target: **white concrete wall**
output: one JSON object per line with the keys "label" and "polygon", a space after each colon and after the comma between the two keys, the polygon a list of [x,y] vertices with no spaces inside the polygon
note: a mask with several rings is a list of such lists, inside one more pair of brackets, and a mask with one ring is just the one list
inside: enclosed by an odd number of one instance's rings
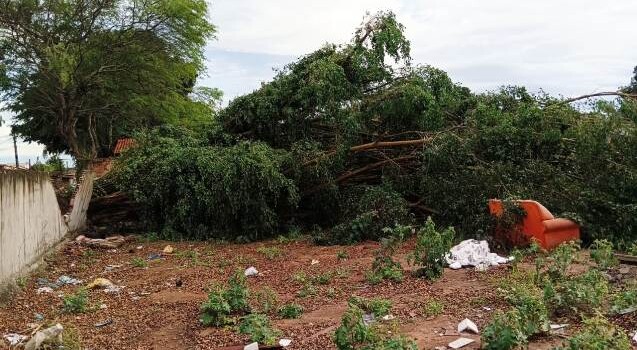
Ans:
{"label": "white concrete wall", "polygon": [[36,262],[49,249],[63,238],[68,230],[61,214],[53,187],[47,174],[23,171],[0,171],[0,289],[9,282],[13,281],[20,273]]}

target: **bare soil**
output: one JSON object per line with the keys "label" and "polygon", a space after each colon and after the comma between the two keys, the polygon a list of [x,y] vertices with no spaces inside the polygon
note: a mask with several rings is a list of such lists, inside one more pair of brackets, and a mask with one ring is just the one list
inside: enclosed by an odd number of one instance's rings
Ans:
{"label": "bare soil", "polygon": [[[464,318],[472,319],[481,330],[497,312],[507,308],[507,304],[498,296],[497,287],[510,271],[508,266],[495,267],[481,273],[471,269],[453,270],[446,269],[441,279],[431,282],[406,274],[403,282],[371,285],[365,281],[364,272],[369,269],[378,243],[367,242],[351,246],[319,247],[303,241],[289,243],[265,242],[239,245],[198,242],[137,242],[126,244],[115,250],[90,249],[73,242],[67,244],[62,251],[50,257],[46,267],[31,275],[21,291],[5,306],[0,309],[0,335],[11,332],[26,334],[36,322],[36,312],[44,316],[42,323],[59,323],[79,334],[84,349],[216,349],[231,345],[248,343],[247,336],[240,335],[231,327],[219,328],[203,327],[199,322],[199,309],[212,283],[225,283],[232,272],[254,266],[259,270],[259,276],[247,278],[250,291],[258,291],[267,286],[276,292],[280,304],[294,302],[304,306],[305,312],[299,319],[285,320],[272,313],[270,317],[286,338],[292,339],[291,349],[334,349],[332,337],[350,296],[381,297],[393,300],[393,313],[399,331],[416,341],[420,349],[432,349],[443,346],[458,338],[457,325]],[[62,294],[74,293],[79,286],[64,286],[51,293],[37,294],[37,278],[45,278],[53,282],[61,275],[68,275],[83,280],[85,285],[98,277],[106,278],[124,288],[118,293],[107,293],[98,289],[89,291],[91,310],[77,315],[62,313]],[[324,273],[336,274],[327,285],[316,284],[317,295],[301,297],[297,294],[303,286],[292,277],[299,272],[314,276]],[[148,268],[132,266],[132,258],[148,259],[149,255],[161,252],[170,243],[176,251],[149,262]],[[561,343],[563,338],[556,336],[534,340],[529,349],[549,349]],[[444,311],[439,316],[425,316],[424,305],[433,299],[444,304]],[[256,250],[263,246],[280,248],[284,255],[270,260]],[[621,318],[616,321],[626,327],[637,327],[633,314],[629,319]],[[480,345],[479,335],[462,334],[477,341],[462,349],[477,349]],[[398,255],[403,262],[410,247],[409,242]],[[347,251],[348,259],[338,260],[337,252]],[[111,323],[101,328],[94,325],[110,319]],[[567,335],[577,329],[576,324],[566,330]],[[582,264],[579,269],[585,270],[587,266]],[[320,263],[311,265],[313,259]]]}

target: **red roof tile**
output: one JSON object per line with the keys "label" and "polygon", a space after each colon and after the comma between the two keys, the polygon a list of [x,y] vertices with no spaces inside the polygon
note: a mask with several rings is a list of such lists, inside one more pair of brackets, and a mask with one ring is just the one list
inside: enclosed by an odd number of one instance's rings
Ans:
{"label": "red roof tile", "polygon": [[120,140],[119,138],[114,149],[114,155],[118,155],[130,148],[134,147],[135,145],[135,140],[131,138],[121,138]]}

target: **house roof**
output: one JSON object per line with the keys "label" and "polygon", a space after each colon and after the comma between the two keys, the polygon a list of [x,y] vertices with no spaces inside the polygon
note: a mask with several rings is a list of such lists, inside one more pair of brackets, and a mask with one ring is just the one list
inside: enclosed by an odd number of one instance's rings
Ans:
{"label": "house roof", "polygon": [[131,138],[121,138],[119,139],[118,139],[114,149],[114,155],[119,155],[123,152],[135,146],[135,140]]}

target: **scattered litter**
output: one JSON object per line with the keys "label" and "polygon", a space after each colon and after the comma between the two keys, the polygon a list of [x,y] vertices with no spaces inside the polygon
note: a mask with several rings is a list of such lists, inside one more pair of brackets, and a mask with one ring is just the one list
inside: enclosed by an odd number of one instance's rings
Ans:
{"label": "scattered litter", "polygon": [[490,311],[493,310],[489,307],[485,306],[482,308],[486,311]]}
{"label": "scattered litter", "polygon": [[446,257],[447,263],[454,268],[457,268],[459,263],[462,266],[471,266],[482,269],[501,264],[508,263],[512,259],[502,257],[492,252],[491,254],[487,241],[479,241],[472,239],[468,239],[451,248],[449,253]]}
{"label": "scattered litter", "polygon": [[143,249],[143,245],[139,245],[141,246],[137,246],[136,249],[139,250]]}
{"label": "scattered litter", "polygon": [[462,264],[460,262],[456,261],[454,262],[450,264],[449,263],[449,268],[453,269],[454,270],[460,269],[462,268]]}
{"label": "scattered litter", "polygon": [[459,323],[457,327],[457,331],[460,333],[465,331],[469,331],[479,335],[479,331],[477,325],[472,321],[466,318],[464,320]]}
{"label": "scattered litter", "polygon": [[97,278],[85,287],[88,289],[99,288],[105,288],[110,287],[115,285],[109,280],[105,278]]}
{"label": "scattered litter", "polygon": [[52,293],[53,291],[54,290],[50,287],[46,286],[45,287],[41,287],[36,290],[37,294],[48,293]]}
{"label": "scattered litter", "polygon": [[148,255],[148,260],[150,261],[157,260],[161,258],[161,253],[152,253]]}
{"label": "scattered litter", "polygon": [[106,287],[104,290],[105,293],[119,293],[123,287],[124,286],[111,285],[113,286]]}
{"label": "scattered litter", "polygon": [[458,349],[463,347],[474,342],[474,340],[473,339],[461,337],[450,343],[447,345],[453,349]]}
{"label": "scattered litter", "polygon": [[77,285],[82,283],[82,281],[78,279],[65,275],[63,275],[58,278],[56,283],[61,286],[64,285]]}
{"label": "scattered litter", "polygon": [[376,322],[375,319],[374,315],[370,313],[365,313],[367,314],[363,314],[362,318],[363,322],[366,326],[368,326]]}
{"label": "scattered litter", "polygon": [[633,342],[637,343],[637,329],[634,333],[634,334],[632,338]]}
{"label": "scattered litter", "polygon": [[244,271],[244,275],[247,277],[251,276],[255,276],[258,275],[258,271],[255,267],[251,266]]}
{"label": "scattered litter", "polygon": [[551,324],[550,327],[551,330],[557,330],[565,328],[569,326],[569,324]]}
{"label": "scattered litter", "polygon": [[311,265],[314,265],[319,264],[319,260],[313,259],[311,261]]}
{"label": "scattered litter", "polygon": [[438,350],[445,350],[448,348],[445,346],[437,346],[433,349]]}
{"label": "scattered litter", "polygon": [[250,344],[244,346],[243,350],[258,350],[259,348],[259,346],[257,342],[254,342]]}
{"label": "scattered litter", "polygon": [[9,343],[10,346],[15,346],[23,342],[27,337],[27,336],[22,335],[14,333],[8,333],[3,336]]}
{"label": "scattered litter", "polygon": [[107,305],[102,303],[102,304],[99,305],[99,308],[102,309],[107,309],[108,307]]}
{"label": "scattered litter", "polygon": [[42,344],[50,341],[57,338],[61,342],[61,334],[63,330],[63,326],[59,323],[55,325],[41,331],[38,331],[26,344],[24,348],[26,350],[35,350],[39,349]]}
{"label": "scattered litter", "polygon": [[384,316],[383,315],[382,320],[385,320],[386,321],[395,319],[395,316],[394,316],[390,314]]}
{"label": "scattered litter", "polygon": [[631,313],[637,311],[637,306],[633,306],[625,309],[623,309],[617,312],[617,314],[622,315]]}
{"label": "scattered litter", "polygon": [[36,321],[42,321],[44,320],[44,316],[40,313],[34,313],[34,317]]}
{"label": "scattered litter", "polygon": [[279,340],[279,345],[283,347],[286,347],[290,345],[292,341],[291,339],[286,339],[284,338]]}
{"label": "scattered litter", "polygon": [[108,237],[104,239],[98,239],[100,238],[92,239],[87,237],[83,235],[79,235],[81,236],[76,237],[76,241],[81,244],[88,245],[86,246],[94,247],[112,249],[117,248],[126,242],[126,237],[119,235]]}
{"label": "scattered litter", "polygon": [[163,253],[168,254],[172,254],[174,250],[174,249],[171,245],[167,245],[163,250]]}
{"label": "scattered litter", "polygon": [[37,277],[36,282],[39,286],[47,286],[51,283],[48,279],[44,278],[38,278]]}
{"label": "scattered litter", "polygon": [[109,272],[117,268],[119,268],[123,266],[121,265],[107,265],[105,268],[105,272]]}
{"label": "scattered litter", "polygon": [[112,319],[108,319],[94,324],[95,327],[98,328],[104,327],[113,323],[113,321]]}

